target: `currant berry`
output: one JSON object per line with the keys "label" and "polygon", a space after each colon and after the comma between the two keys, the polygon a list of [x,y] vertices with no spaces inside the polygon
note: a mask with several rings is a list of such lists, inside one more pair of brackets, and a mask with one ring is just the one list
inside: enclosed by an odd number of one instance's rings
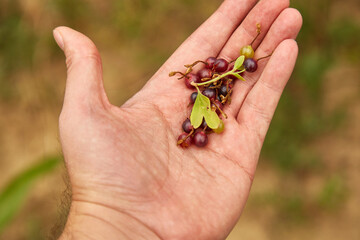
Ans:
{"label": "currant berry", "polygon": [[217,59],[215,63],[214,64],[214,70],[217,72],[225,72],[228,68],[229,64],[226,60],[222,59]]}
{"label": "currant berry", "polygon": [[195,103],[196,97],[197,99],[198,92],[193,92],[190,96],[190,103],[193,103],[191,104]]}
{"label": "currant berry", "polygon": [[204,68],[205,69],[201,69],[197,74],[199,78],[199,81],[197,82],[201,82],[201,79],[206,78],[211,78],[212,76],[212,71],[210,69]]}
{"label": "currant berry", "polygon": [[186,84],[187,88],[192,89],[194,88],[194,86],[190,84],[193,82],[196,83],[200,82],[200,79],[198,75],[191,73],[189,73],[185,78],[185,86]]}
{"label": "currant berry", "polygon": [[215,63],[217,59],[214,57],[210,57],[204,62],[208,63],[206,64],[206,68],[211,69],[213,69],[214,65],[214,63]]}
{"label": "currant berry", "polygon": [[182,127],[184,131],[184,132],[189,133],[192,131],[193,127],[191,124],[190,120],[189,119],[188,117],[184,122],[183,121]]}
{"label": "currant berry", "polygon": [[222,133],[224,130],[225,126],[223,122],[224,121],[220,121],[220,123],[217,129],[214,129],[213,131],[218,134]]}
{"label": "currant berry", "polygon": [[208,142],[208,138],[206,134],[202,131],[195,133],[193,140],[196,146],[201,147],[202,147],[206,146]]}
{"label": "currant berry", "polygon": [[212,88],[206,88],[202,93],[203,95],[207,97],[211,100],[215,100],[216,96],[216,90]]}
{"label": "currant berry", "polygon": [[251,45],[247,45],[247,46],[242,47],[240,51],[240,55],[244,55],[246,59],[251,58],[255,57],[254,56],[254,51]]}
{"label": "currant berry", "polygon": [[257,61],[252,58],[249,58],[245,60],[244,63],[244,69],[245,67],[246,71],[251,72],[255,72],[257,70],[258,64],[257,66]]}
{"label": "currant berry", "polygon": [[222,85],[219,89],[219,94],[220,94],[224,96],[226,96],[228,92],[227,91],[227,86],[226,85]]}
{"label": "currant berry", "polygon": [[193,139],[190,135],[188,138],[188,133],[185,133],[185,132],[181,134],[178,138],[178,142],[182,140],[183,140],[181,144],[179,144],[182,148],[186,148],[190,146],[191,146],[191,145],[193,141]]}

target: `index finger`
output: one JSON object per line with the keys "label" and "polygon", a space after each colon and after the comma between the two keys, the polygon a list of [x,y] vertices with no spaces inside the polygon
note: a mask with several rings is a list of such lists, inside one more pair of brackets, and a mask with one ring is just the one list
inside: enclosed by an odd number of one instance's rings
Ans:
{"label": "index finger", "polygon": [[190,36],[185,41],[171,56],[153,77],[153,81],[163,73],[167,78],[169,72],[174,71],[174,69],[178,69],[184,65],[194,62],[197,60],[203,60],[210,56],[217,56],[232,34],[256,3],[256,0],[225,0],[217,10]]}
{"label": "index finger", "polygon": [[[184,93],[185,87],[184,83],[175,79],[169,80],[169,73],[183,68],[184,64],[189,64],[198,60],[204,60],[210,56],[217,56],[232,34],[256,3],[258,0],[225,0],[217,10],[182,44],[153,76],[139,93],[125,103],[123,107],[130,106],[144,99],[153,99],[154,95],[166,97],[166,100],[160,97],[156,99],[156,105],[165,112],[170,99],[176,99],[179,106],[183,107],[187,105],[187,102],[179,102]],[[171,92],[171,98],[165,95],[164,92]]]}

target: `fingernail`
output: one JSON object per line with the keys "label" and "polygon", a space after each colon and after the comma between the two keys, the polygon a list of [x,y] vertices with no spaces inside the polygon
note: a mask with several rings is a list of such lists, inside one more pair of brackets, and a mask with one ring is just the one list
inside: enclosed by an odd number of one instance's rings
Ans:
{"label": "fingernail", "polygon": [[64,45],[63,38],[59,31],[56,29],[53,30],[53,35],[56,42],[61,49],[64,50]]}

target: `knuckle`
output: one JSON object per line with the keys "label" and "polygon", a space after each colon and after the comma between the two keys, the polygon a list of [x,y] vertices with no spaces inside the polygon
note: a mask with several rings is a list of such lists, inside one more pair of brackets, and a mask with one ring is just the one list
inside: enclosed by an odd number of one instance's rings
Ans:
{"label": "knuckle", "polygon": [[256,115],[260,116],[261,120],[262,120],[267,124],[269,124],[271,121],[271,117],[265,109],[261,107],[257,104],[250,101],[247,101],[247,104],[251,110],[252,109],[256,114]]}
{"label": "knuckle", "polygon": [[70,67],[78,62],[84,62],[82,61],[89,62],[93,62],[96,64],[101,64],[101,57],[98,51],[95,46],[96,45],[91,44],[91,45],[86,47],[86,48],[75,49],[71,49],[67,52],[66,57],[66,64],[69,69]]}
{"label": "knuckle", "polygon": [[265,87],[267,89],[277,94],[281,94],[282,90],[282,87],[278,85],[269,83],[269,82],[262,80],[264,81],[259,81],[259,83]]}

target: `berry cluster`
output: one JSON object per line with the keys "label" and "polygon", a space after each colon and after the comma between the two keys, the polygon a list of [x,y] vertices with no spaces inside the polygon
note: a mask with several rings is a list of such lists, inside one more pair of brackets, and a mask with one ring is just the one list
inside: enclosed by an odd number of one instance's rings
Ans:
{"label": "berry cluster", "polygon": [[[208,141],[208,134],[215,133],[223,133],[225,126],[223,120],[228,116],[224,113],[223,109],[226,104],[230,104],[234,83],[238,79],[245,81],[243,77],[243,72],[255,72],[257,69],[257,63],[260,59],[254,60],[254,51],[252,45],[260,33],[260,25],[257,23],[257,35],[250,45],[242,47],[240,51],[240,55],[236,60],[229,62],[221,58],[210,57],[204,61],[200,60],[188,65],[185,65],[186,69],[185,73],[179,72],[171,72],[168,76],[182,75],[177,79],[184,79],[186,87],[195,91],[190,96],[190,101],[189,105],[193,105],[190,117],[185,120],[182,125],[183,132],[178,138],[177,144],[184,148],[188,147],[193,144],[199,147],[203,147],[207,145]],[[193,73],[193,67],[199,63],[204,64],[204,67],[196,73]]]}

